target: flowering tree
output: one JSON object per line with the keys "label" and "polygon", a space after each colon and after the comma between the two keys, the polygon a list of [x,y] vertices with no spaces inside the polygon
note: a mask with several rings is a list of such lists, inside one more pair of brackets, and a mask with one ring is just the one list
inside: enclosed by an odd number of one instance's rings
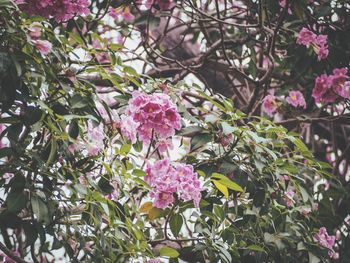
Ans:
{"label": "flowering tree", "polygon": [[324,262],[350,259],[349,231],[350,223],[348,118],[350,93],[349,67],[349,4],[344,1],[310,1],[306,0],[276,1],[197,1],[147,0],[143,1],[31,0],[0,0],[0,205],[0,249],[3,262],[187,262]]}

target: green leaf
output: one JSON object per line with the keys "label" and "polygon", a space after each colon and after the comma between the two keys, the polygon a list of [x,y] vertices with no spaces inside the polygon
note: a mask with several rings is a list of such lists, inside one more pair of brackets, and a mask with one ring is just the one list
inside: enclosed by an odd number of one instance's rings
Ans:
{"label": "green leaf", "polygon": [[50,223],[51,221],[51,217],[49,211],[49,209],[47,205],[41,198],[37,196],[33,196],[31,199],[31,203],[33,211],[37,218],[37,221],[40,222],[44,222],[46,225]]}
{"label": "green leaf", "polygon": [[160,256],[164,256],[172,258],[177,258],[179,256],[179,252],[176,250],[172,248],[168,247],[165,246],[160,249]]}
{"label": "green leaf", "polygon": [[261,247],[257,245],[253,244],[255,245],[251,245],[247,247],[247,249],[255,251],[264,252],[266,251]]}
{"label": "green leaf", "polygon": [[6,201],[7,203],[8,209],[10,212],[17,213],[21,211],[26,205],[28,200],[28,197],[22,192],[10,192],[7,197]]}
{"label": "green leaf", "polygon": [[170,224],[170,228],[174,236],[176,237],[178,236],[181,229],[183,223],[183,219],[181,215],[180,214],[176,214],[174,215],[173,215],[169,223]]}
{"label": "green leaf", "polygon": [[212,181],[217,188],[221,193],[223,193],[226,198],[227,200],[229,195],[228,191],[228,188],[222,184],[218,181],[216,180],[214,180]]}
{"label": "green leaf", "polygon": [[241,186],[234,182],[224,175],[219,173],[213,173],[211,177],[212,182],[213,181],[217,181],[221,184],[232,190],[240,192],[242,192],[244,191]]}

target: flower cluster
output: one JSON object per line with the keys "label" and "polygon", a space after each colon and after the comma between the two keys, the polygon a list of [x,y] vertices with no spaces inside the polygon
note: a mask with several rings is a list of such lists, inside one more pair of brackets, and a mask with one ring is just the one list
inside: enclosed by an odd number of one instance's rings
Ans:
{"label": "flower cluster", "polygon": [[186,201],[192,200],[197,208],[201,198],[201,185],[197,173],[194,173],[193,166],[179,163],[171,163],[169,159],[157,160],[153,165],[148,164],[146,171],[145,181],[152,187],[151,196],[154,200],[154,206],[160,208],[164,208],[171,204],[175,201],[174,194],[176,193],[179,199]]}
{"label": "flower cluster", "polygon": [[327,58],[329,53],[327,39],[327,35],[318,35],[314,33],[308,29],[304,27],[303,27],[301,31],[299,33],[297,39],[297,44],[304,45],[308,47],[311,45],[318,56],[318,61]]}
{"label": "flower cluster", "polygon": [[30,15],[39,15],[44,17],[49,18],[53,17],[57,22],[63,22],[68,20],[72,18],[77,15],[89,14],[89,4],[88,0],[15,0],[15,3],[19,5],[22,10],[26,12]]}
{"label": "flower cluster", "polygon": [[333,74],[328,76],[329,75],[323,74],[315,79],[315,83],[312,94],[316,102],[321,102],[330,103],[335,101],[339,96],[350,100],[350,85],[349,76],[347,76],[348,70],[345,68],[337,68],[333,70]]}
{"label": "flower cluster", "polygon": [[121,130],[124,135],[134,143],[135,143],[138,135],[139,140],[148,145],[152,139],[152,138],[167,139],[175,134],[175,129],[178,130],[181,128],[181,118],[174,103],[170,99],[169,95],[157,93],[149,95],[141,92],[135,91],[133,93],[126,110],[125,115],[121,116]]}
{"label": "flower cluster", "polygon": [[287,103],[293,106],[294,107],[301,107],[306,108],[306,103],[303,94],[299,91],[291,91],[290,90],[289,95],[286,99]]}
{"label": "flower cluster", "polygon": [[329,249],[328,255],[332,258],[336,259],[339,258],[339,254],[335,252],[333,248],[335,244],[336,237],[333,235],[330,236],[327,232],[326,228],[325,227],[321,227],[319,230],[319,232],[314,236],[314,240],[321,246]]}

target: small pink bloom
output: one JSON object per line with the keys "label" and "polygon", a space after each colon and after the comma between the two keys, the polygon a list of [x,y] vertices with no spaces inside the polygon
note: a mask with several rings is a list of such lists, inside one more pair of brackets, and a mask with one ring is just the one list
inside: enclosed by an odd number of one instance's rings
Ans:
{"label": "small pink bloom", "polygon": [[309,207],[301,207],[300,210],[301,213],[305,216],[309,215],[311,212],[311,208]]}
{"label": "small pink bloom", "polygon": [[163,152],[165,152],[169,150],[172,150],[173,148],[172,140],[170,139],[162,139],[158,141],[155,147],[162,153]]}
{"label": "small pink bloom", "polygon": [[41,30],[42,32],[41,25],[38,23],[33,23],[28,29],[28,33],[31,38],[34,39],[38,39],[41,35]]}
{"label": "small pink bloom", "polygon": [[109,15],[115,19],[116,19],[119,21],[131,22],[134,21],[135,17],[131,12],[129,7],[125,6],[127,7],[113,8],[111,8],[109,12]]}
{"label": "small pink bloom", "polygon": [[271,118],[276,111],[277,109],[277,103],[276,98],[275,96],[270,94],[271,95],[267,95],[263,100],[262,105],[262,110],[267,113]]}
{"label": "small pink bloom", "polygon": [[132,143],[136,143],[137,139],[136,137],[137,135],[137,129],[139,126],[139,124],[134,121],[132,117],[127,116],[123,115],[122,117],[121,115],[121,120],[120,124],[121,128],[121,132],[129,139],[130,139]]}
{"label": "small pink bloom", "polygon": [[303,94],[299,91],[291,91],[290,90],[289,95],[286,99],[287,102],[294,107],[298,107],[299,106],[305,108],[306,108],[306,103]]}
{"label": "small pink bloom", "polygon": [[161,263],[160,259],[151,259],[146,262],[148,263]]}
{"label": "small pink bloom", "polygon": [[289,189],[285,192],[284,199],[285,203],[286,202],[287,207],[289,207],[294,206],[292,205],[296,202],[293,200],[295,193],[293,190]]}
{"label": "small pink bloom", "polygon": [[157,192],[150,196],[153,197],[154,197],[154,201],[153,206],[159,208],[163,209],[174,202],[174,198],[172,193],[164,192]]}
{"label": "small pink bloom", "polygon": [[297,39],[297,44],[308,46],[316,42],[317,36],[317,35],[308,29],[304,27],[303,27],[301,31],[299,33]]}
{"label": "small pink bloom", "polygon": [[331,80],[330,79],[326,74],[322,74],[321,76],[317,77],[315,81],[315,85],[313,89],[312,95],[314,98],[316,102],[332,102],[337,98],[334,96],[332,96],[331,84]]}
{"label": "small pink bloom", "polygon": [[338,95],[340,95],[342,97],[350,100],[350,81],[346,81],[343,86],[338,89],[337,90]]}
{"label": "small pink bloom", "polygon": [[336,239],[334,235],[330,236],[330,234],[329,236],[325,227],[321,227],[319,230],[319,232],[314,236],[314,240],[320,244],[322,246],[331,250],[332,250]]}
{"label": "small pink bloom", "polygon": [[41,54],[46,55],[50,53],[52,49],[52,45],[49,41],[45,40],[37,40],[33,41],[35,45],[35,47],[39,50]]}

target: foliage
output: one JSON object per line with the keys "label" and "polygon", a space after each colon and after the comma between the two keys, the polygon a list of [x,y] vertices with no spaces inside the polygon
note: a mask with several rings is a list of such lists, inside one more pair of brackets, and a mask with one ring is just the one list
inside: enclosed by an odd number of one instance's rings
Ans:
{"label": "foliage", "polygon": [[[337,168],[317,159],[299,134],[256,114],[268,87],[280,83],[271,79],[289,68],[292,78],[299,77],[306,64],[312,63],[315,68],[302,77],[307,82],[323,73],[314,60],[304,61],[309,49],[300,46],[290,57],[277,56],[272,48],[276,45],[289,51],[295,43],[294,30],[306,14],[303,10],[308,1],[293,0],[292,10],[296,20],[281,24],[290,4],[287,0],[284,8],[270,1],[241,1],[252,6],[252,13],[246,19],[258,13],[260,27],[277,23],[275,30],[269,38],[271,48],[267,56],[275,65],[264,70],[255,57],[256,40],[234,22],[228,22],[227,35],[243,38],[241,45],[226,46],[222,29],[213,33],[228,52],[236,52],[243,56],[245,47],[250,52],[247,72],[236,73],[253,82],[252,100],[243,111],[236,97],[228,98],[228,94],[221,95],[176,76],[171,81],[138,70],[139,65],[129,63],[137,52],[131,48],[137,31],[143,36],[150,25],[159,25],[162,14],[167,15],[177,8],[193,14],[199,25],[212,16],[202,12],[196,1],[179,1],[176,6],[170,1],[153,1],[146,11],[137,3],[126,1],[91,1],[90,13],[77,11],[67,14],[67,20],[55,17],[54,8],[48,15],[28,14],[19,1],[0,0],[0,131],[0,176],[1,194],[0,204],[1,248],[4,260],[9,257],[16,262],[52,262],[62,256],[68,262],[146,262],[154,257],[175,262],[256,262],[327,262],[339,255],[343,263],[349,260],[348,214],[350,197],[346,180],[335,176],[342,165],[337,162]],[[123,116],[128,113],[135,90],[153,96],[153,102],[157,105],[154,94],[167,94],[181,117],[181,129],[172,129],[176,133],[161,137],[152,127],[149,143],[139,137],[131,140],[124,128]],[[154,187],[150,182],[148,168],[158,160],[165,159],[194,168],[192,175],[199,177],[202,198],[197,208],[193,198],[185,198],[186,188],[171,192],[171,202],[163,208],[155,204]],[[313,9],[317,16],[346,12],[345,3],[330,9],[330,1],[324,1]],[[318,241],[325,238],[319,230],[324,225],[332,239],[336,233],[337,240],[328,247]],[[171,44],[153,47],[146,41],[142,50],[171,48]],[[297,84],[296,79],[277,92],[276,98]],[[339,97],[335,103],[327,106],[336,108],[336,103],[343,105],[345,114],[348,101]],[[310,103],[310,96],[305,96],[309,112],[318,110],[318,106]],[[152,62],[138,54],[149,68],[160,62],[158,57]],[[193,42],[203,37],[199,31],[193,33]],[[163,139],[169,140],[165,151],[159,146]],[[173,63],[186,67],[190,66],[171,58]],[[281,14],[280,21],[275,21],[271,14]],[[348,54],[340,64],[344,66],[348,65]],[[131,117],[145,119],[145,115],[138,116],[138,110]],[[220,1],[208,1],[208,5],[218,5]],[[203,62],[210,54],[202,56],[197,62]],[[345,45],[343,40],[335,40],[334,44]],[[309,95],[313,87],[305,83]],[[134,23],[127,22],[135,14]],[[268,107],[275,107],[273,98]],[[123,37],[123,41],[115,42],[117,37]],[[347,158],[345,148],[342,161]],[[111,22],[108,16],[118,18]],[[330,63],[328,72],[335,67]],[[112,41],[107,40],[108,31]]]}

